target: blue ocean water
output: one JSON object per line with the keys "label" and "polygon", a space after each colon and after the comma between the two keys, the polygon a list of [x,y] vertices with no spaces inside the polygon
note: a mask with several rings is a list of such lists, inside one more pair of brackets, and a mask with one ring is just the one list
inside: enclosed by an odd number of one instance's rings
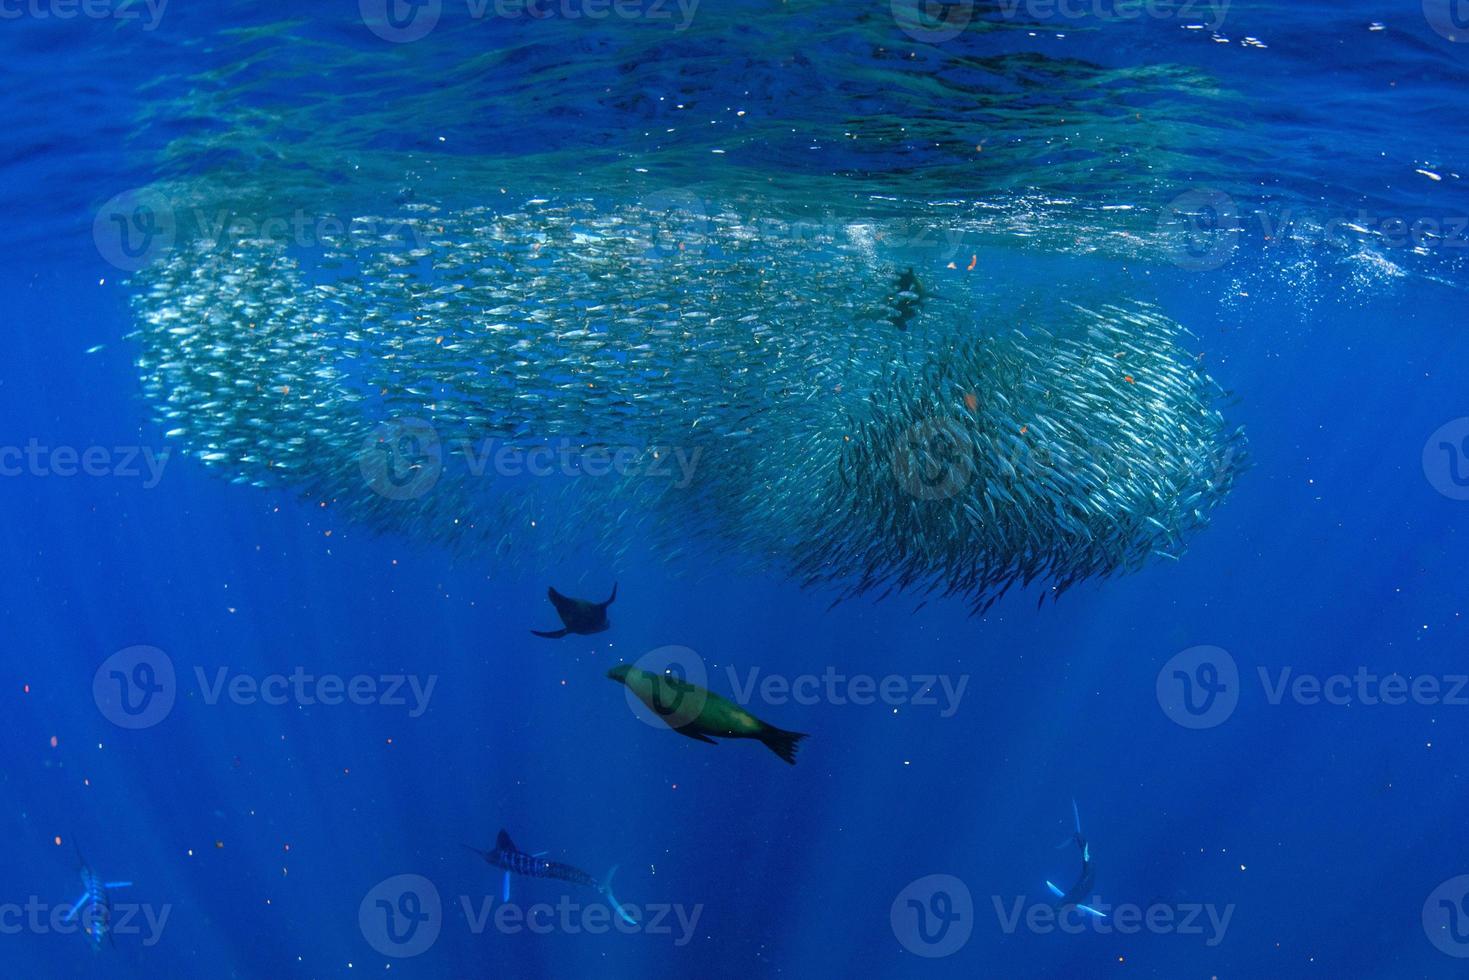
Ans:
{"label": "blue ocean water", "polygon": [[[1444,977],[1465,975],[1469,928],[1469,856],[1462,837],[1464,526],[1469,512],[1464,310],[1469,11],[1459,3],[905,4],[542,5],[328,3],[294,11],[257,3],[26,3],[0,4],[7,134],[0,146],[7,349],[0,372],[0,506],[7,517],[0,609],[10,653],[0,667],[0,975],[11,977],[1030,977]],[[351,519],[335,501],[223,480],[160,423],[141,383],[130,256],[108,232],[118,196],[153,188],[241,188],[263,218],[379,213],[426,199],[495,206],[580,196],[608,207],[664,190],[816,225],[894,219],[930,232],[900,250],[922,277],[1036,318],[1020,297],[1147,300],[1192,332],[1185,345],[1231,397],[1222,411],[1249,436],[1249,466],[1180,559],[1075,587],[1054,604],[1018,587],[979,617],[959,598],[835,598],[697,539],[676,556],[636,548],[609,565],[587,540],[551,553],[479,554]],[[694,650],[711,687],[778,727],[809,733],[792,768],[751,741],[705,745],[641,723],[606,670],[672,645]],[[460,845],[489,849],[503,827],[521,848],[603,875],[641,923],[620,931],[597,892],[556,881],[518,880],[503,919],[500,874]],[[528,633],[557,626],[545,587],[599,600],[617,584],[610,631],[549,642]],[[115,889],[111,932],[98,949],[65,919],[83,860]],[[1053,906],[1045,884],[1077,881],[1073,799],[1096,871],[1091,894],[1107,919]],[[292,676],[367,683],[365,703],[322,704],[323,687]],[[248,693],[278,676],[276,704]],[[771,675],[807,694],[757,689]]]}

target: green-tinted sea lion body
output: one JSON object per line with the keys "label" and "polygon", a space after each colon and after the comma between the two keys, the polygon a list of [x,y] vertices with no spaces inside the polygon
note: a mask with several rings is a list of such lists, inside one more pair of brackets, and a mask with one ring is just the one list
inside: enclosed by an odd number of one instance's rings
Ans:
{"label": "green-tinted sea lion body", "polygon": [[692,683],[664,674],[654,674],[623,663],[609,670],[608,677],[623,684],[675,731],[698,741],[715,744],[714,738],[759,740],[790,765],[795,765],[795,753],[799,742],[807,734],[779,729],[760,720],[739,705]]}

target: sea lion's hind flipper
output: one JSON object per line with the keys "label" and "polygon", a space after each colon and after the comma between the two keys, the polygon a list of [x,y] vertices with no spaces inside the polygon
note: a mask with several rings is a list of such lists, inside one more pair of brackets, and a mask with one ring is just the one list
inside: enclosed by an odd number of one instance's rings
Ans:
{"label": "sea lion's hind flipper", "polygon": [[783,760],[791,765],[795,764],[795,756],[800,740],[809,736],[805,733],[792,732],[766,725],[758,736],[761,741]]}
{"label": "sea lion's hind flipper", "polygon": [[565,628],[555,631],[546,631],[530,630],[533,635],[544,638],[558,639],[563,637],[568,634],[569,630]]}
{"label": "sea lion's hind flipper", "polygon": [[684,736],[700,742],[716,745],[720,743],[705,735],[687,728],[674,728],[673,730]]}

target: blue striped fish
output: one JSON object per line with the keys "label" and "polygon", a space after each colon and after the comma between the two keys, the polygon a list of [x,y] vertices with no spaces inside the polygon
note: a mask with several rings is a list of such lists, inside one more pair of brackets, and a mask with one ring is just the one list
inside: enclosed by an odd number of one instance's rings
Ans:
{"label": "blue striped fish", "polygon": [[84,889],[80,897],[70,905],[63,919],[66,923],[80,919],[83,930],[94,950],[100,949],[103,940],[111,938],[110,928],[112,913],[110,891],[131,886],[131,881],[105,882],[82,860],[80,874]]}
{"label": "blue striped fish", "polygon": [[520,850],[509,837],[507,831],[500,829],[493,851],[485,851],[465,845],[467,849],[479,855],[492,866],[502,870],[502,901],[510,902],[511,875],[566,881],[593,888],[605,897],[615,911],[625,922],[636,925],[636,921],[620,905],[611,891],[611,880],[617,869],[614,864],[603,880],[599,881],[581,869],[544,858],[545,852],[530,853]]}

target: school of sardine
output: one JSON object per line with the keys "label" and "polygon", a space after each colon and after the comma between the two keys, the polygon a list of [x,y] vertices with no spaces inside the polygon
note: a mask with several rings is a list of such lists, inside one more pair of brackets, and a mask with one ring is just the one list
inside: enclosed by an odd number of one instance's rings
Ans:
{"label": "school of sardine", "polygon": [[[1137,568],[1154,556],[1176,558],[1229,490],[1245,462],[1245,439],[1221,415],[1222,392],[1181,345],[1182,328],[1146,305],[1122,301],[1043,324],[981,323],[964,293],[882,252],[882,228],[856,224],[818,234],[774,235],[731,213],[534,200],[511,210],[409,203],[393,216],[364,216],[309,251],[272,238],[182,241],[133,280],[143,392],[170,440],[232,481],[295,491],[375,529],[448,544],[468,554],[549,565],[571,543],[603,549],[612,562],[634,542],[674,558],[705,545],[850,597],[872,590],[942,592],[984,609],[1014,584],[1039,582],[1053,597],[1079,581]],[[544,481],[521,475],[533,459],[558,461]]]}

